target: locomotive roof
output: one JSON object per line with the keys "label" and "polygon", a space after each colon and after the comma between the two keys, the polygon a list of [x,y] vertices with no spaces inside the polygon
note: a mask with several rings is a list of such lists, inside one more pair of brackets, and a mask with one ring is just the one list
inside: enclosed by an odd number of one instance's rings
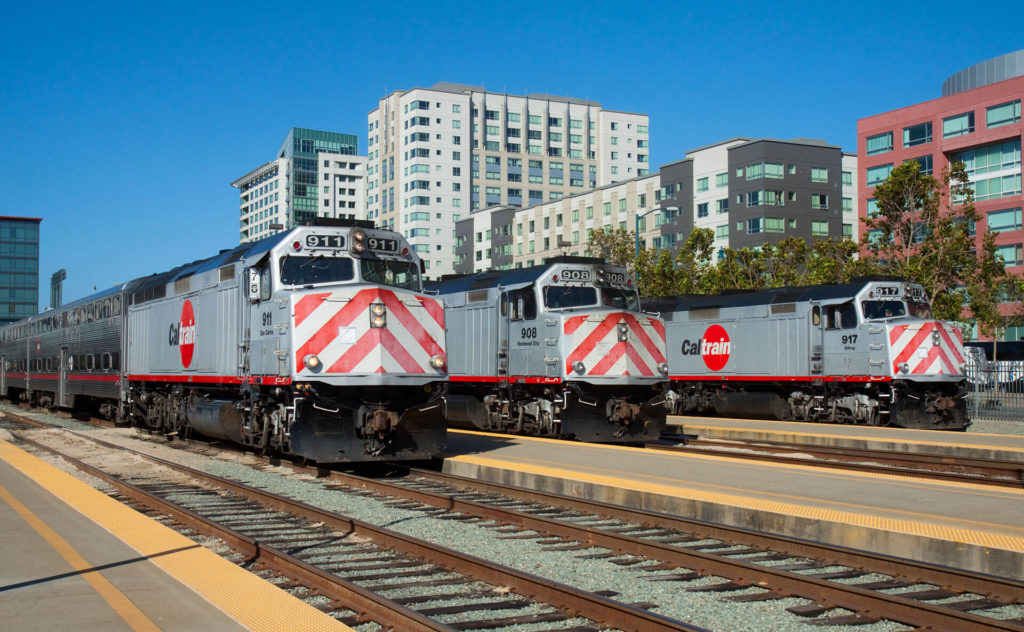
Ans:
{"label": "locomotive roof", "polygon": [[775,288],[751,291],[737,291],[713,295],[687,295],[641,299],[642,308],[646,311],[655,312],[669,312],[686,311],[697,308],[726,307],[740,307],[757,305],[852,298],[868,283],[881,281],[906,282],[906,280],[894,277],[875,276],[854,279],[847,283],[823,285]]}
{"label": "locomotive roof", "polygon": [[424,283],[425,289],[443,294],[449,294],[500,286],[508,286],[532,283],[542,277],[553,265],[563,263],[579,263],[583,264],[606,263],[602,258],[563,256],[545,259],[543,264],[529,267],[504,270],[490,270],[478,273],[465,275],[446,275],[442,280]]}
{"label": "locomotive roof", "polygon": [[218,268],[245,258],[255,256],[270,250],[290,235],[292,230],[275,234],[254,242],[240,245],[232,249],[226,249],[214,256],[178,266],[168,271],[137,279],[129,284],[129,291],[137,293],[156,287],[165,285],[178,279]]}

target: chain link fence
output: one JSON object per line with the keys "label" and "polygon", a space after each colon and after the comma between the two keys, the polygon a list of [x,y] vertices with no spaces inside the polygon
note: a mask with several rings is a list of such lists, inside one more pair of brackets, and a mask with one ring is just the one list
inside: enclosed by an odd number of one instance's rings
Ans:
{"label": "chain link fence", "polygon": [[1024,361],[1009,361],[989,362],[979,359],[975,361],[968,361],[967,372],[969,387],[967,406],[968,417],[973,420],[993,420],[1024,421]]}

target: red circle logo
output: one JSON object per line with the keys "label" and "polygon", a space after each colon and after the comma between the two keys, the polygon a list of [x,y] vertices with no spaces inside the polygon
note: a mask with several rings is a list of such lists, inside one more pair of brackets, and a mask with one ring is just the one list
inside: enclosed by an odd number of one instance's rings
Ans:
{"label": "red circle logo", "polygon": [[186,300],[183,305],[179,326],[179,347],[183,366],[187,368],[190,366],[193,356],[196,332],[196,328],[193,307],[190,301]]}
{"label": "red circle logo", "polygon": [[725,329],[718,325],[711,325],[705,332],[701,340],[700,352],[703,360],[708,369],[714,371],[718,371],[725,367],[730,357],[730,339]]}

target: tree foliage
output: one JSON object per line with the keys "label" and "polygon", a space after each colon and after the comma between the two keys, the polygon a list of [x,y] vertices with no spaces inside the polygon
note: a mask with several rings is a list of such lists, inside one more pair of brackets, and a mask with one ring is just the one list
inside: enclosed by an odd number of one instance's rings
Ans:
{"label": "tree foliage", "polygon": [[955,163],[944,169],[939,178],[921,172],[918,162],[910,161],[894,169],[886,180],[875,188],[874,197],[877,203],[877,214],[864,220],[869,232],[867,247],[882,271],[920,283],[930,295],[935,317],[948,320],[974,320],[983,334],[991,336],[1004,321],[999,304],[1016,292],[1020,282],[1007,273],[1003,261],[997,254],[994,236],[989,230],[978,240],[974,234],[975,227],[981,218],[975,209],[973,193],[963,162]]}

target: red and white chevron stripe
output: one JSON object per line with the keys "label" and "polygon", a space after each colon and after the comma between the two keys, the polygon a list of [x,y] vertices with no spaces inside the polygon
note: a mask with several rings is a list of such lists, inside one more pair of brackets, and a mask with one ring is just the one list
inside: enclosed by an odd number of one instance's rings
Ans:
{"label": "red and white chevron stripe", "polygon": [[[666,362],[666,340],[664,323],[659,318],[626,312],[608,312],[596,314],[574,316],[565,320],[564,327],[568,352],[565,365],[566,376],[578,376],[571,366],[581,360],[586,368],[585,375],[596,376],[632,376],[661,377],[657,366]],[[619,323],[625,323],[628,330],[628,340],[618,341]]]}
{"label": "red and white chevron stripe", "polygon": [[[441,300],[387,289],[374,287],[361,289],[356,288],[324,293],[309,293],[293,299],[293,343],[295,372],[303,375],[395,373],[418,374],[436,374],[441,372],[431,367],[430,360],[433,355],[445,355],[444,311]],[[386,308],[386,327],[370,328],[370,305],[381,302]],[[316,374],[305,367],[304,359],[310,354],[317,355],[324,367]]]}
{"label": "red and white chevron stripe", "polygon": [[900,366],[905,362],[909,368],[908,375],[958,375],[962,373],[961,366],[965,360],[961,333],[957,327],[936,321],[894,325],[889,327],[890,351],[892,361],[893,375],[901,375]]}

